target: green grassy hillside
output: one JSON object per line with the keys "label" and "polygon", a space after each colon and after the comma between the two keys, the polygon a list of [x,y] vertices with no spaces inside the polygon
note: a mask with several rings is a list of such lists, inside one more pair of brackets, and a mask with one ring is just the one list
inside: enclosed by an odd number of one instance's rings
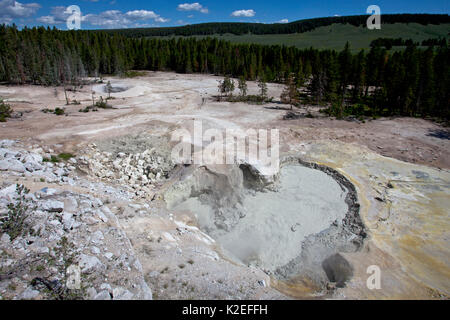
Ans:
{"label": "green grassy hillside", "polygon": [[[357,51],[370,48],[370,43],[377,38],[398,38],[411,39],[415,42],[420,42],[427,39],[434,38],[449,38],[450,24],[432,25],[423,25],[415,23],[396,23],[394,24],[383,24],[381,30],[370,30],[365,27],[357,27],[347,24],[337,24],[316,28],[315,30],[303,33],[290,34],[242,35],[234,35],[230,34],[222,35],[216,35],[210,36],[236,43],[254,43],[268,45],[281,45],[294,46],[299,48],[334,49],[339,50],[343,48],[348,40],[350,42],[352,51]],[[192,36],[198,38],[203,38],[208,36]],[[171,37],[159,37],[167,39]]]}

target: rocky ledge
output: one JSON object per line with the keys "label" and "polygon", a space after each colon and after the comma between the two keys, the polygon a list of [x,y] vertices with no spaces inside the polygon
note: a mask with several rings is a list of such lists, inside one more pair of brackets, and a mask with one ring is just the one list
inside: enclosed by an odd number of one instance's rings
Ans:
{"label": "rocky ledge", "polygon": [[[121,227],[118,219],[106,204],[91,194],[72,191],[84,187],[88,190],[100,186],[78,181],[77,177],[73,174],[80,159],[72,159],[62,162],[50,161],[53,150],[37,147],[28,151],[13,141],[0,141],[0,172],[2,184],[0,188],[0,299],[97,299],[101,300],[118,299],[152,299],[152,293],[144,279],[141,263],[136,256],[129,239]],[[24,180],[28,184],[39,185],[38,190],[32,192],[23,185]],[[120,198],[127,199],[127,192],[110,189]]]}

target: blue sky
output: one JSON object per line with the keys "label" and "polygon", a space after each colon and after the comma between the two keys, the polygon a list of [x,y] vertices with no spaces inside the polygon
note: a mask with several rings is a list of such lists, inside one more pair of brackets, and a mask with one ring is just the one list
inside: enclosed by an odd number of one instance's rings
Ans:
{"label": "blue sky", "polygon": [[150,1],[128,0],[61,0],[57,1],[41,0],[0,0],[0,23],[16,23],[19,27],[41,25],[55,26],[61,29],[66,29],[66,19],[70,15],[64,11],[69,5],[78,5],[82,13],[81,28],[86,29],[140,27],[174,26],[207,22],[255,22],[268,23],[279,22],[284,23],[307,18],[322,17],[338,15],[354,15],[365,14],[368,6],[374,4],[380,7],[382,13],[450,13],[450,0],[444,0],[350,0],[342,1],[320,0],[287,0],[283,1],[239,0],[216,1],[200,0],[187,1],[181,0],[154,0]]}

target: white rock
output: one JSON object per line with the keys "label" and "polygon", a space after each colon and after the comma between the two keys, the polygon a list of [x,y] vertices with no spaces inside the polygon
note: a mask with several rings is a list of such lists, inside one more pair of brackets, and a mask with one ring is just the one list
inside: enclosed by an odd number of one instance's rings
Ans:
{"label": "white rock", "polygon": [[10,236],[8,234],[4,233],[1,238],[0,241],[3,244],[9,244],[10,242]]}
{"label": "white rock", "polygon": [[57,227],[61,225],[60,221],[59,221],[55,219],[53,220],[52,220],[48,223],[51,225]]}
{"label": "white rock", "polygon": [[113,290],[113,299],[116,300],[130,300],[132,299],[134,295],[129,291],[123,288],[119,287]]}
{"label": "white rock", "polygon": [[73,214],[68,212],[66,212],[63,214],[62,221],[66,230],[70,230],[73,226],[75,221],[73,218]]}
{"label": "white rock", "polygon": [[42,170],[43,166],[41,165],[42,161],[42,156],[34,154],[30,154],[26,156],[25,155],[24,161],[25,161],[24,165],[26,169],[27,170],[31,172],[38,170]]}
{"label": "white rock", "polygon": [[69,196],[64,199],[64,210],[72,213],[76,215],[78,214],[78,203],[76,199],[73,197]]}
{"label": "white rock", "polygon": [[3,147],[9,147],[13,146],[16,142],[12,140],[4,139],[6,140],[1,140],[0,142],[0,146]]}
{"label": "white rock", "polygon": [[146,282],[143,280],[141,280],[141,288],[143,292],[142,296],[143,300],[151,300],[153,299],[151,290],[148,286]]}
{"label": "white rock", "polygon": [[97,255],[101,253],[99,252],[101,252],[99,248],[94,246],[94,247],[91,248],[91,251],[92,253]]}
{"label": "white rock", "polygon": [[103,290],[94,297],[94,300],[111,300],[111,296],[108,291],[104,290]]}
{"label": "white rock", "polygon": [[59,177],[66,175],[66,171],[64,169],[60,168],[59,168],[55,170],[54,173],[57,176],[61,176]]}
{"label": "white rock", "polygon": [[50,188],[46,187],[42,189],[38,191],[38,193],[45,196],[49,196],[53,195],[57,193],[57,190],[55,189]]}
{"label": "white rock", "polygon": [[20,298],[26,300],[31,300],[35,298],[39,295],[39,291],[33,289],[32,287],[28,287],[21,295]]}
{"label": "white rock", "polygon": [[135,210],[139,210],[142,209],[142,206],[138,204],[133,204],[132,203],[128,204],[129,207],[135,209]]}
{"label": "white rock", "polygon": [[36,245],[37,246],[30,246],[30,250],[35,253],[40,254],[48,254],[49,252],[49,248],[44,246],[40,246]]}
{"label": "white rock", "polygon": [[53,200],[48,200],[46,201],[45,201],[40,204],[40,208],[45,211],[52,212],[62,212],[64,209],[64,203],[59,201]]}
{"label": "white rock", "polygon": [[13,152],[10,150],[4,148],[0,148],[0,157],[6,159],[10,158],[14,156],[14,152]]}
{"label": "white rock", "polygon": [[97,210],[96,212],[99,217],[102,221],[106,223],[108,222],[108,218],[105,215],[101,210]]}
{"label": "white rock", "polygon": [[97,290],[96,292],[95,288],[91,287],[87,289],[86,292],[88,295],[89,299],[95,299],[95,298],[97,295]]}
{"label": "white rock", "polygon": [[24,173],[26,170],[24,166],[20,161],[14,159],[10,159],[8,160],[1,160],[0,163],[0,171],[12,171],[22,173]]}
{"label": "white rock", "polygon": [[103,242],[104,237],[102,232],[98,230],[99,231],[94,232],[91,237],[91,242],[93,242],[95,244],[102,244]]}
{"label": "white rock", "polygon": [[90,273],[101,270],[106,268],[105,267],[100,261],[97,257],[81,254],[80,257],[79,264],[81,268],[82,272],[89,273]]}
{"label": "white rock", "polygon": [[112,292],[112,290],[111,286],[107,283],[103,283],[100,287],[101,290],[107,290],[108,292]]}
{"label": "white rock", "polygon": [[109,260],[111,260],[114,255],[113,253],[109,252],[108,252],[103,255]]}
{"label": "white rock", "polygon": [[12,202],[13,201],[16,194],[17,185],[15,184],[13,184],[1,190],[0,191],[0,198],[2,198],[8,201],[8,202]]}

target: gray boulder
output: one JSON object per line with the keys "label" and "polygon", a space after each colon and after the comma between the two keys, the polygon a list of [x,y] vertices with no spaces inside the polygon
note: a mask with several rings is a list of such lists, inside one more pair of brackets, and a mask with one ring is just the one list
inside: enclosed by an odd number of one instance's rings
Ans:
{"label": "gray boulder", "polygon": [[25,167],[20,161],[13,159],[9,159],[7,160],[1,160],[0,163],[0,171],[12,171],[16,172],[23,173],[26,171]]}

